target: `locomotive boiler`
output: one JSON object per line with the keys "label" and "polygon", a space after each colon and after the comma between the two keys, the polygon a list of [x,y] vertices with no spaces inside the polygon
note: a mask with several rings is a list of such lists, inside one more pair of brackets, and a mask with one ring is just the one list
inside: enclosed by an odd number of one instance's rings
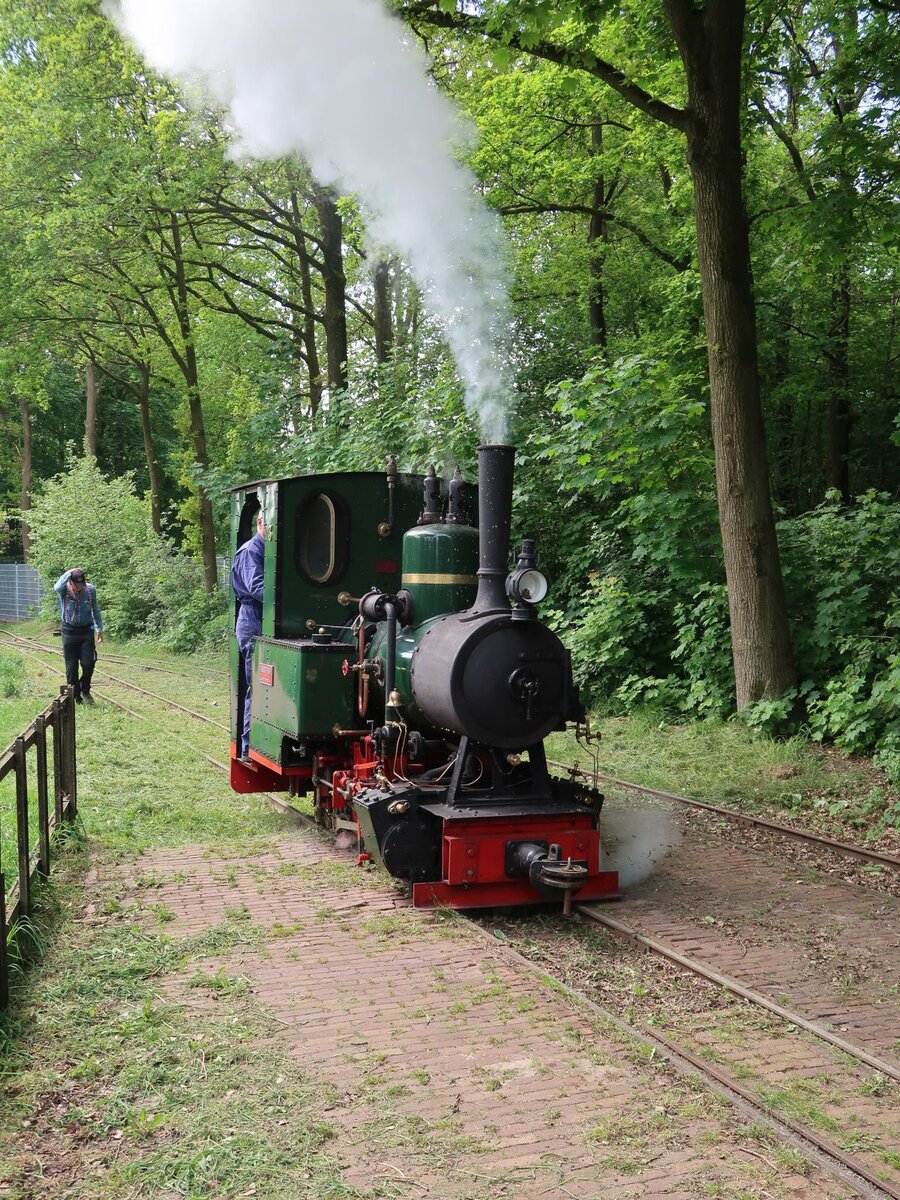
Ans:
{"label": "locomotive boiler", "polygon": [[232,638],[231,783],[238,792],[281,790],[310,795],[317,820],[357,846],[360,861],[373,860],[410,885],[416,906],[483,907],[596,898],[617,893],[617,875],[602,869],[598,817],[603,798],[594,789],[549,775],[543,743],[548,733],[584,719],[567,649],[539,618],[537,606],[548,591],[530,540],[523,541],[511,570],[509,560],[514,451],[505,445],[480,448],[478,493],[456,473],[445,489],[432,469],[424,476],[400,474],[391,458],[386,473],[331,473],[244,485],[233,492],[232,551],[251,534],[260,507],[266,522],[263,629],[253,655],[249,761],[237,758],[239,697],[244,686],[242,659]]}

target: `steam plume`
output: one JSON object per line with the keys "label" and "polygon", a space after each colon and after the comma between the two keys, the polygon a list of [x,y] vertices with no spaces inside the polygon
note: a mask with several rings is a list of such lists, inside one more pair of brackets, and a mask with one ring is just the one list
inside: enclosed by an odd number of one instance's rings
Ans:
{"label": "steam plume", "polygon": [[618,870],[621,889],[631,887],[648,877],[681,841],[681,830],[674,816],[666,809],[654,804],[643,803],[639,806],[620,802],[613,806],[604,806],[601,815],[601,835],[604,852],[604,869]]}
{"label": "steam plume", "polygon": [[426,79],[427,59],[378,0],[104,0],[104,9],[158,71],[209,93],[226,109],[238,135],[233,154],[265,159],[300,153],[322,183],[359,194],[370,215],[368,231],[375,244],[393,246],[409,264],[433,313],[440,319],[466,388],[467,403],[478,410],[486,441],[504,440],[507,390],[497,339],[506,328],[506,293],[498,223],[476,197],[473,178],[452,155],[465,133],[453,108]]}

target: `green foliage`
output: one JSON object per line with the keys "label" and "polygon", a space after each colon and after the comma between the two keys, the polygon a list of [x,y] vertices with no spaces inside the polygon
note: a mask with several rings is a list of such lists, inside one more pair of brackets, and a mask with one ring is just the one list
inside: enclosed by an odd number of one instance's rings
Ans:
{"label": "green foliage", "polygon": [[25,666],[21,656],[6,650],[0,649],[0,697],[8,699],[20,696],[25,675]]}
{"label": "green foliage", "polygon": [[[176,551],[170,542],[152,530],[148,501],[138,498],[130,475],[106,479],[93,458],[71,459],[68,470],[46,483],[32,510],[33,564],[50,587],[66,569],[80,565],[95,586],[106,629],[116,637],[153,636],[174,649],[191,649],[223,629],[224,594],[206,595],[195,563]],[[48,615],[58,616],[57,595],[51,591],[46,602]]]}
{"label": "green foliage", "polygon": [[689,347],[678,348],[666,364],[642,355],[595,365],[579,380],[563,382],[551,391],[552,413],[529,436],[526,448],[533,469],[519,486],[519,502],[538,529],[547,567],[563,605],[554,620],[574,654],[576,676],[590,697],[629,709],[637,703],[672,704],[706,714],[722,711],[733,689],[728,652],[724,671],[716,655],[728,642],[718,546],[712,459],[708,436],[702,372]]}
{"label": "green foliage", "polygon": [[896,758],[900,731],[900,505],[884,493],[868,492],[851,508],[840,507],[835,496],[809,514],[781,524],[779,531],[789,604],[795,620],[794,637],[799,679],[812,735],[820,740],[829,739],[851,752],[876,750],[884,769],[900,781]]}
{"label": "green foliage", "polygon": [[[699,381],[692,396],[689,370],[681,378],[669,367],[642,356],[592,367],[583,378],[556,386],[550,418],[528,438],[527,451],[541,475],[521,486],[520,500],[542,524],[546,564],[557,580],[557,608],[548,615],[572,651],[577,680],[593,701],[624,713],[646,705],[676,716],[722,717],[734,709],[734,687],[727,592],[719,565],[712,469]],[[873,752],[891,780],[900,776],[900,506],[884,493],[868,492],[852,507],[842,507],[836,494],[818,508],[778,526],[800,688],[781,697],[752,704],[741,715],[752,728],[768,733],[785,732],[801,713],[813,738],[832,741],[851,752]],[[540,510],[551,495],[553,511]]]}
{"label": "green foliage", "polygon": [[675,605],[676,621],[676,644],[671,657],[681,665],[681,674],[686,690],[682,697],[682,709],[705,718],[725,716],[734,704],[734,676],[732,662],[727,587],[719,583],[703,585],[687,602],[681,600]]}

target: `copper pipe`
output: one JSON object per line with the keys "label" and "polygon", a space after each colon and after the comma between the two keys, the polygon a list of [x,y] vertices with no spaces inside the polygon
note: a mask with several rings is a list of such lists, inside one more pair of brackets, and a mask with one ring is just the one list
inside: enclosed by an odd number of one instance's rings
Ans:
{"label": "copper pipe", "polygon": [[369,682],[368,673],[365,669],[365,660],[366,638],[365,622],[360,616],[357,634],[358,662],[358,679],[357,702],[358,713],[360,720],[365,721],[368,706],[369,690]]}

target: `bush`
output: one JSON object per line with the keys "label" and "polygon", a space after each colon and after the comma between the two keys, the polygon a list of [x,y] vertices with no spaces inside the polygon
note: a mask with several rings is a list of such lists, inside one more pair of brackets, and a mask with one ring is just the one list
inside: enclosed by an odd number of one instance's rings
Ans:
{"label": "bush", "polygon": [[849,752],[875,752],[877,762],[894,782],[900,782],[900,521],[900,506],[884,493],[869,492],[850,508],[840,506],[836,494],[816,509],[779,527],[789,608],[794,620],[794,640],[800,695],[805,704],[810,731],[817,740],[832,740]]}
{"label": "bush", "polygon": [[[173,544],[152,529],[149,502],[136,496],[132,475],[106,479],[92,457],[70,461],[68,470],[46,483],[31,512],[32,562],[50,587],[67,568],[80,565],[96,588],[106,631],[117,637],[150,636],[177,650],[191,650],[210,637],[216,618],[227,610],[227,597],[221,592],[206,594],[200,572],[193,560],[177,552]],[[46,601],[46,614],[58,617],[57,595],[51,591]]]}
{"label": "bush", "polygon": [[[626,712],[646,703],[672,716],[720,717],[734,710],[734,682],[727,593],[722,570],[710,443],[700,383],[687,371],[680,378],[652,359],[636,357],[594,367],[582,379],[561,384],[551,391],[552,411],[530,434],[523,459],[530,465],[527,479],[516,484],[529,520],[541,531],[545,562],[556,579],[557,609],[551,620],[572,652],[575,677],[593,703]],[[786,733],[800,721],[815,739],[833,741],[849,752],[869,752],[895,783],[900,779],[900,505],[886,494],[871,492],[844,508],[835,494],[813,511],[779,524],[778,533],[799,683],[788,695],[749,706],[740,715],[753,727],[768,733]]]}
{"label": "bush", "polygon": [[25,678],[25,666],[21,656],[0,649],[0,697],[9,699],[20,695]]}

